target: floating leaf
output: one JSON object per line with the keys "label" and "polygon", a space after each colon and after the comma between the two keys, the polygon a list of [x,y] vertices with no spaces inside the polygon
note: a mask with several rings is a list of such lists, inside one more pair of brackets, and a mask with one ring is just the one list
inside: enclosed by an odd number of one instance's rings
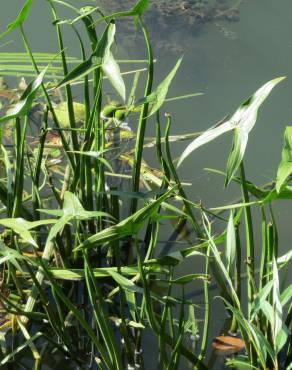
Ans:
{"label": "floating leaf", "polygon": [[243,103],[232,116],[231,118],[220,125],[206,131],[192,142],[189,144],[180,157],[178,162],[178,166],[188,157],[191,152],[227,132],[236,129],[235,134],[233,147],[229,157],[227,168],[227,175],[225,185],[228,185],[239,166],[243,158],[248,139],[248,135],[254,126],[256,122],[258,110],[261,105],[276,85],[286,77],[279,77],[266,83]]}

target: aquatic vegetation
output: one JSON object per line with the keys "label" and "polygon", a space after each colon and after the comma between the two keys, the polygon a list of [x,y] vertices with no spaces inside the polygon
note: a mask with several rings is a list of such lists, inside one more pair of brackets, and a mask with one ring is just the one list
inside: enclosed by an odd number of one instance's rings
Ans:
{"label": "aquatic vegetation", "polygon": [[[273,205],[280,199],[291,199],[291,142],[290,127],[286,129],[284,147],[276,181],[260,187],[247,180],[243,163],[248,137],[256,123],[257,111],[282,78],[273,79],[265,84],[246,100],[230,118],[203,133],[171,135],[172,116],[164,110],[164,102],[185,98],[195,98],[199,92],[169,99],[168,90],[182,62],[181,57],[162,81],[154,86],[154,56],[150,37],[143,18],[147,18],[148,1],[125,2],[122,9],[111,7],[105,14],[98,8],[88,6],[78,9],[65,1],[51,0],[45,2],[51,12],[59,54],[33,53],[25,27],[33,2],[28,0],[16,18],[2,35],[7,37],[12,29],[20,32],[27,53],[0,53],[0,62],[4,70],[3,76],[23,75],[16,89],[7,86],[5,79],[1,78],[1,163],[0,200],[1,204],[0,265],[0,318],[1,365],[24,366],[28,356],[31,368],[41,369],[47,358],[64,358],[72,368],[113,369],[147,368],[158,365],[166,369],[194,368],[207,370],[206,355],[209,346],[231,354],[225,364],[238,368],[279,369],[291,367],[292,286],[285,282],[292,256],[291,251],[282,255]],[[200,147],[230,130],[234,132],[234,141],[227,164],[226,187],[232,182],[238,185],[242,193],[241,200],[215,208],[206,208],[204,204],[194,203],[185,190],[186,183],[180,179],[172,152],[173,142],[192,140],[177,164],[195,154]],[[134,18],[144,38],[148,54],[146,60],[116,61],[113,45],[121,18]],[[216,303],[225,308],[228,328],[215,339],[210,337],[210,326],[213,320],[211,290],[215,287],[218,291]],[[221,17],[227,2],[174,1],[171,6],[179,6],[181,12],[192,12],[206,5],[213,17]],[[79,40],[80,59],[68,56],[63,37],[63,27],[69,27]],[[184,263],[189,259],[199,259],[203,268],[199,271],[184,271]],[[158,353],[151,364],[144,352],[147,338]],[[145,161],[145,151],[154,148],[158,168],[154,168]],[[168,221],[173,222],[174,232],[161,248],[161,236],[169,231]],[[259,208],[261,216],[260,230],[256,229],[252,208]],[[104,85],[105,78],[111,85],[116,97],[108,99]],[[143,64],[143,68],[124,72],[123,68],[126,63]],[[188,235],[190,246],[179,245],[178,234]],[[70,10],[71,19],[60,19],[59,8]],[[149,122],[155,129],[153,137],[146,137],[146,129]],[[159,0],[156,5],[166,12],[170,4]],[[125,72],[132,78],[130,92],[126,89]],[[187,293],[200,291],[200,301]],[[261,235],[261,242],[254,241],[255,232]],[[77,25],[85,27],[86,34],[81,34]],[[256,248],[262,252],[258,260],[255,255]],[[129,117],[137,126],[128,124]],[[12,134],[7,138],[7,127]]]}

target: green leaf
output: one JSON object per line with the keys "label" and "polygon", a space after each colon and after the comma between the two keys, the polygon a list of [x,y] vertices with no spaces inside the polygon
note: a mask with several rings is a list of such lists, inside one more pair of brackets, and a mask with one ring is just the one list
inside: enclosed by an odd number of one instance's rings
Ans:
{"label": "green leaf", "polygon": [[158,86],[150,95],[143,99],[137,102],[137,105],[145,104],[146,103],[150,103],[152,106],[149,115],[150,116],[157,112],[163,104],[165,102],[169,87],[177,71],[181,64],[182,60],[182,58],[180,58],[172,70],[168,75]]}
{"label": "green leaf", "polygon": [[227,227],[226,242],[225,252],[226,260],[226,267],[230,277],[232,277],[232,273],[234,266],[235,262],[236,250],[236,239],[233,215],[231,211]]}
{"label": "green leaf", "polygon": [[116,32],[115,22],[111,21],[106,28],[94,51],[88,59],[80,64],[70,72],[65,77],[57,86],[56,88],[67,85],[68,84],[87,75],[96,69],[102,67],[104,62],[111,60],[109,55],[111,46],[114,40],[115,30]]}
{"label": "green leaf", "polygon": [[258,312],[258,311],[262,309],[262,305],[264,301],[265,302],[273,287],[273,281],[270,281],[260,290],[256,297],[251,306],[251,322],[255,317],[255,316]]}
{"label": "green leaf", "polygon": [[124,289],[130,292],[143,294],[144,292],[145,291],[141,288],[137,286],[130,280],[126,278],[117,272],[113,271],[114,270],[109,270],[108,272],[111,277]]}
{"label": "green leaf", "polygon": [[290,284],[282,293],[280,299],[282,307],[283,307],[288,303],[291,301],[292,295],[292,284]]}
{"label": "green leaf", "polygon": [[[50,268],[49,270],[53,277],[57,279],[64,280],[69,280],[76,281],[85,279],[85,270],[83,269],[76,269],[54,268]],[[94,277],[99,278],[103,278],[108,277],[111,270],[115,270],[113,271],[115,272],[119,271],[117,267],[107,267],[103,268],[93,268],[92,271]],[[125,275],[135,275],[139,274],[139,271],[137,267],[121,267],[121,273]]]}
{"label": "green leaf", "polygon": [[285,265],[291,261],[292,259],[292,250],[289,251],[289,252],[282,256],[277,259],[277,264],[284,265]]}
{"label": "green leaf", "polygon": [[20,99],[11,110],[9,110],[8,114],[0,118],[0,123],[18,117],[22,117],[28,114],[31,108],[36,95],[38,90],[40,87],[43,81],[44,76],[47,70],[48,66],[37,76],[37,78],[30,83],[27,87]]}
{"label": "green leaf", "polygon": [[119,223],[113,226],[109,227],[90,237],[81,244],[75,248],[75,251],[80,250],[84,248],[89,248],[103,244],[109,242],[121,239],[125,237],[132,236],[136,235],[143,226],[146,220],[150,218],[155,214],[157,210],[166,199],[173,193],[174,189],[170,189],[164,194],[156,200],[151,203]]}
{"label": "green leaf", "polygon": [[39,332],[37,332],[27,340],[25,340],[22,344],[18,346],[1,360],[0,365],[4,365],[12,359],[22,351],[28,346],[29,346],[35,341],[43,335],[43,333]]}
{"label": "green leaf", "polygon": [[132,11],[133,15],[140,16],[142,15],[149,6],[149,0],[140,0],[132,9]]}
{"label": "green leaf", "polygon": [[68,217],[71,219],[81,220],[85,220],[91,218],[96,218],[103,217],[114,218],[109,214],[104,212],[98,211],[85,211],[79,200],[72,192],[66,191],[64,195],[64,202],[62,211],[57,209],[53,210],[39,209],[40,212],[60,217]]}
{"label": "green leaf", "polygon": [[277,264],[275,258],[273,258],[273,306],[275,318],[274,321],[274,329],[273,327],[275,339],[278,335],[282,327],[283,319],[282,315],[283,313],[282,307],[280,299],[280,289],[279,276]]}
{"label": "green leaf", "polygon": [[118,64],[114,58],[111,52],[108,52],[102,64],[102,69],[104,73],[111,83],[123,100],[124,102],[126,98],[126,89],[124,81],[121,74],[120,69]]}
{"label": "green leaf", "polygon": [[248,133],[243,130],[239,128],[235,128],[234,131],[234,136],[232,149],[229,155],[226,172],[225,187],[229,184],[231,180],[238,168],[239,167],[244,155],[248,140]]}
{"label": "green leaf", "polygon": [[12,229],[15,233],[19,234],[20,237],[22,241],[33,245],[37,248],[39,247],[33,238],[29,230],[30,230],[39,226],[45,225],[52,224],[56,222],[55,220],[44,220],[31,222],[26,220],[22,218],[8,218],[4,219],[0,219],[0,225],[4,226],[4,227]]}
{"label": "green leaf", "polygon": [[[70,120],[68,110],[68,106],[67,102],[60,102],[54,109],[55,113],[60,124],[62,128],[70,128]],[[75,118],[76,122],[81,123],[85,122],[85,105],[80,103],[74,102],[73,101],[73,106]]]}
{"label": "green leaf", "polygon": [[225,133],[236,128],[238,129],[238,136],[236,145],[234,145],[235,153],[232,154],[229,160],[228,173],[226,184],[228,184],[236,171],[244,154],[245,148],[247,143],[248,135],[254,126],[256,122],[258,110],[259,108],[275,86],[286,77],[279,77],[268,82],[259,89],[242,104],[240,106],[230,119],[206,131],[192,142],[189,144],[180,157],[178,162],[178,166],[195,150],[201,146],[211,141]]}
{"label": "green leaf", "polygon": [[170,282],[176,284],[181,284],[183,285],[187,283],[191,282],[196,279],[209,280],[210,278],[210,276],[205,274],[189,274],[184,276],[183,276],[176,279],[171,280]]}
{"label": "green leaf", "polygon": [[292,173],[292,127],[288,126],[285,130],[284,139],[284,147],[282,151],[282,159],[279,166],[277,173],[276,188],[277,192],[279,193],[282,186],[287,179]]}
{"label": "green leaf", "polygon": [[283,326],[279,331],[276,337],[276,343],[275,341],[276,349],[276,353],[278,354],[285,345],[287,342],[288,337],[289,339],[289,334],[290,334],[288,329],[284,323]]}
{"label": "green leaf", "polygon": [[227,358],[226,364],[229,366],[234,367],[238,370],[249,370],[251,369],[258,370],[258,367],[256,367],[250,364],[250,361],[248,357],[246,356],[236,356],[236,358],[228,359]]}
{"label": "green leaf", "polygon": [[7,26],[7,30],[0,35],[0,39],[1,38],[5,36],[12,31],[17,28],[21,26],[27,18],[29,14],[31,6],[32,6],[33,2],[33,0],[27,0],[24,5],[22,9],[16,19],[11,23]]}

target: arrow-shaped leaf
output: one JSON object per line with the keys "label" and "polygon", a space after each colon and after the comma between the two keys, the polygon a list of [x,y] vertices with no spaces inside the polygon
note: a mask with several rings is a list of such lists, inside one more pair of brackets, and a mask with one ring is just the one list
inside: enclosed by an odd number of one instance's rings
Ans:
{"label": "arrow-shaped leaf", "polygon": [[180,157],[178,163],[178,167],[191,152],[203,145],[213,140],[226,132],[237,128],[234,140],[234,144],[228,161],[227,172],[226,185],[228,184],[240,164],[244,154],[248,139],[248,135],[254,126],[256,122],[258,109],[276,85],[286,77],[280,77],[270,81],[265,84],[252,95],[242,104],[240,106],[230,119],[219,126],[208,130],[189,144]]}
{"label": "arrow-shaped leaf", "polygon": [[157,87],[151,94],[144,98],[140,100],[135,104],[140,105],[147,103],[149,103],[152,105],[151,110],[149,114],[149,116],[153,115],[156,111],[158,111],[163,104],[166,99],[167,94],[171,83],[176,74],[177,71],[181,64],[182,60],[182,58],[180,58],[174,67],[168,75]]}
{"label": "arrow-shaped leaf", "polygon": [[65,77],[58,85],[57,88],[68,84],[76,80],[76,79],[80,79],[96,69],[101,67],[104,59],[106,59],[107,55],[114,40],[115,30],[116,30],[115,25],[112,20],[107,26],[104,32],[95,49],[87,60],[83,62],[76,67],[70,72]]}
{"label": "arrow-shaped leaf", "polygon": [[0,118],[0,123],[18,117],[22,117],[28,114],[31,108],[36,95],[38,90],[40,87],[43,81],[43,79],[48,67],[47,67],[43,69],[43,70],[37,77],[37,78],[30,83],[22,95],[20,99],[11,110],[9,110],[8,114]]}
{"label": "arrow-shaped leaf", "polygon": [[16,19],[11,23],[7,26],[7,30],[3,32],[0,36],[0,38],[4,37],[5,36],[12,31],[17,28],[21,26],[27,18],[29,14],[31,6],[32,6],[33,0],[27,0],[24,5],[22,9]]}
{"label": "arrow-shaped leaf", "polygon": [[288,126],[285,130],[284,139],[284,147],[282,151],[282,159],[279,166],[277,173],[276,188],[277,192],[279,193],[282,186],[287,179],[292,173],[292,127]]}

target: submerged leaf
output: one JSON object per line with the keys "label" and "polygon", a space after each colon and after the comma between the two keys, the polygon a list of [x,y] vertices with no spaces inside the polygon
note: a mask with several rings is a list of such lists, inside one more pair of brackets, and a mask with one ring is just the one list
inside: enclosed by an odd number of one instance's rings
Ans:
{"label": "submerged leaf", "polygon": [[228,163],[226,184],[228,184],[236,171],[243,157],[249,133],[252,129],[256,122],[258,109],[276,85],[286,77],[279,77],[268,82],[259,89],[242,104],[232,116],[229,120],[225,121],[224,123],[205,132],[200,136],[189,144],[180,157],[178,163],[178,167],[191,152],[203,145],[213,140],[228,131],[237,128],[237,141],[233,147],[233,151],[230,156]]}
{"label": "submerged leaf", "polygon": [[[55,113],[60,124],[62,128],[69,128],[70,126],[70,120],[68,110],[68,106],[67,102],[60,102],[54,109]],[[76,121],[77,122],[84,122],[85,120],[85,105],[77,102],[73,102],[74,113]]]}

